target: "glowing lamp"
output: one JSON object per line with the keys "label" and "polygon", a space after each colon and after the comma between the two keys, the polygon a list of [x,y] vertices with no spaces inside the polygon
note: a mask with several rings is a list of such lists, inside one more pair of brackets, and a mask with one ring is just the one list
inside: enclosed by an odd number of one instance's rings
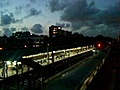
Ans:
{"label": "glowing lamp", "polygon": [[99,42],[98,47],[101,47],[101,44]]}

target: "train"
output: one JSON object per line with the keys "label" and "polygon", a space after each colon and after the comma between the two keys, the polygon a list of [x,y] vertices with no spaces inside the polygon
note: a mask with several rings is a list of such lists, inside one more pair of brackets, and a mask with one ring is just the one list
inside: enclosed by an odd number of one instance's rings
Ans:
{"label": "train", "polygon": [[[106,50],[104,51],[102,51],[97,54],[97,55],[92,58],[91,58],[88,60],[87,60],[77,67],[69,72],[67,74],[60,78],[55,80],[54,82],[54,80],[50,82],[46,83],[46,87],[44,87],[44,90],[83,90],[85,89],[81,89],[83,86],[83,84],[85,88],[86,86],[87,88],[87,86],[91,81],[94,77],[95,74],[100,68],[104,63],[105,61],[105,59],[109,53],[110,49],[110,47],[108,47],[104,49]],[[79,60],[80,60],[80,58],[76,58]],[[84,55],[83,57],[85,57]],[[82,59],[82,56],[81,57]],[[72,63],[72,60],[71,61]]]}

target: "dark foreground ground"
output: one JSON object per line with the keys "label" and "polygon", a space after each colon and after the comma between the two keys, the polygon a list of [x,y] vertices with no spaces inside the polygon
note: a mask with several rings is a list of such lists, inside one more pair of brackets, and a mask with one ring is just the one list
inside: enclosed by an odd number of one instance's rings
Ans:
{"label": "dark foreground ground", "polygon": [[120,43],[114,43],[112,46],[110,53],[106,59],[105,63],[104,64],[98,72],[94,79],[93,80],[88,86],[86,90],[120,90]]}

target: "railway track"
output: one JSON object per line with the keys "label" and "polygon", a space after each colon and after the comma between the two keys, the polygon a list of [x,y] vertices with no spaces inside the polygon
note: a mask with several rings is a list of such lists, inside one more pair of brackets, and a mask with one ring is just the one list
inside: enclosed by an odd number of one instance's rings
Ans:
{"label": "railway track", "polygon": [[108,56],[105,61],[104,65],[102,67],[98,72],[96,76],[93,80],[88,86],[86,90],[120,90],[120,43],[114,43]]}

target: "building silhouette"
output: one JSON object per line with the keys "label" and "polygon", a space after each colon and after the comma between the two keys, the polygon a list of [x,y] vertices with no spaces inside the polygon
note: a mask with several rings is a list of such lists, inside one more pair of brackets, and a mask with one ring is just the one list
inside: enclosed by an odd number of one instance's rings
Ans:
{"label": "building silhouette", "polygon": [[63,30],[61,26],[57,26],[51,25],[49,28],[49,35],[50,39],[52,37],[63,37],[61,36],[67,37],[71,36],[72,32],[67,31]]}

